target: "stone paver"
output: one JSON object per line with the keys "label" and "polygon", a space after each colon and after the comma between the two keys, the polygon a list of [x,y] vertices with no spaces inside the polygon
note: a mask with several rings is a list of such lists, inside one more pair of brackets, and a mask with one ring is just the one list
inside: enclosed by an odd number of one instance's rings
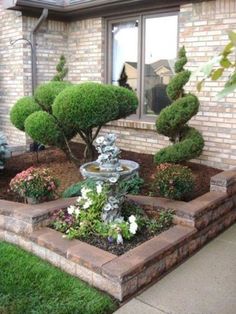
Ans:
{"label": "stone paver", "polygon": [[236,314],[236,224],[207,245],[192,257],[161,280],[118,310],[116,314],[136,313],[134,314],[153,313],[184,314]]}

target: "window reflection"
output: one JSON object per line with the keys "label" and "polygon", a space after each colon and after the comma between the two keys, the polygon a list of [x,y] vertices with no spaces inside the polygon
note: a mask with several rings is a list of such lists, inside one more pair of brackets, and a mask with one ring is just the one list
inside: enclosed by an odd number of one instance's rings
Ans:
{"label": "window reflection", "polygon": [[[142,88],[140,92],[141,97],[140,101],[142,108],[142,115],[154,115],[159,114],[162,109],[171,103],[166,92],[166,88],[171,78],[174,74],[174,64],[177,52],[177,30],[178,20],[177,15],[170,15],[168,16],[160,16],[144,17],[144,24],[134,19],[129,21],[112,24],[112,84],[122,86],[137,92],[138,82],[140,79]],[[140,52],[138,50],[138,35],[140,31],[144,34]],[[141,64],[138,63],[138,56],[144,56],[140,59]],[[144,25],[144,30],[140,29]]]}
{"label": "window reflection", "polygon": [[171,78],[174,74],[174,66],[177,50],[177,16],[165,16],[161,17],[145,18],[145,49],[144,72],[143,84],[144,88],[143,96],[144,108],[144,114],[150,115],[159,114],[161,110],[170,104],[170,101],[166,93],[166,88]]}
{"label": "window reflection", "polygon": [[112,83],[116,85],[122,86],[132,90],[137,91],[137,81],[138,75],[137,71],[138,51],[138,22],[135,20],[127,22],[113,24],[112,31],[113,42],[112,40],[113,48],[113,53],[112,64],[113,62],[112,71]]}

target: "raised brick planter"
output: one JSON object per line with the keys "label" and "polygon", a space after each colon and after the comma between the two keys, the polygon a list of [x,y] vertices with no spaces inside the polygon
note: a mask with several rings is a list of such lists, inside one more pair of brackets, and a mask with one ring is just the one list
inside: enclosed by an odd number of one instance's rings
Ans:
{"label": "raised brick planter", "polygon": [[68,240],[62,237],[61,233],[46,227],[49,221],[49,216],[55,209],[64,208],[73,203],[75,199],[58,200],[38,205],[27,205],[5,201],[0,201],[0,239],[16,244],[48,261],[69,273],[110,294],[121,301],[130,296],[154,280],[160,278],[163,274],[182,261],[223,230],[236,221],[236,171],[225,171],[212,178],[210,192],[188,203],[169,200],[162,198],[135,196],[128,196],[145,207],[154,209],[163,208],[175,210],[174,226],[166,231],[124,254],[121,256],[117,256],[78,240]]}

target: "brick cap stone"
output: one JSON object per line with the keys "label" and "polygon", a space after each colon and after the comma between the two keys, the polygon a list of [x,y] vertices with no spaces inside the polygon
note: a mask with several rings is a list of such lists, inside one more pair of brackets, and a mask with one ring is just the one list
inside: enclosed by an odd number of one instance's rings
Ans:
{"label": "brick cap stone", "polygon": [[169,250],[174,250],[176,245],[179,244],[196,233],[196,229],[194,228],[179,226],[174,226],[160,235],[153,238],[149,240],[119,257],[116,258],[106,264],[102,266],[102,274],[106,277],[114,281],[125,282],[129,280],[140,272],[147,267],[161,259],[164,254]]}
{"label": "brick cap stone", "polygon": [[75,246],[71,247],[67,250],[67,258],[72,261],[96,272],[99,273],[101,272],[101,267],[108,262],[109,262],[116,258],[117,256],[101,249],[88,244],[87,243],[76,240],[77,244]]}

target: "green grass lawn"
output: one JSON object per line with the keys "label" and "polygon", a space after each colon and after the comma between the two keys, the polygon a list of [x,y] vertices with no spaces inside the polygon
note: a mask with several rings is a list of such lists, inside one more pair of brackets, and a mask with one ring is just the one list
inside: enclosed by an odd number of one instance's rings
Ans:
{"label": "green grass lawn", "polygon": [[37,257],[13,245],[8,244],[4,242],[0,242],[0,314],[68,314],[101,314],[112,313],[116,308],[116,303],[109,296],[105,295],[76,278],[69,275],[52,266],[48,263],[41,260]]}

